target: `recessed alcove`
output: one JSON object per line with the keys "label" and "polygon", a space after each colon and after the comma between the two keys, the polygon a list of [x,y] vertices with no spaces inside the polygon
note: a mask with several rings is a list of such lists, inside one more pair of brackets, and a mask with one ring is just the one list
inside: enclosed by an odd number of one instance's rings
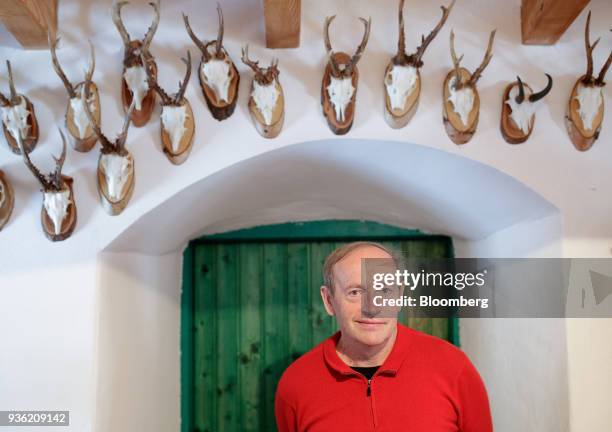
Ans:
{"label": "recessed alcove", "polygon": [[[452,237],[456,255],[467,257],[560,256],[561,220],[558,210],[530,188],[494,168],[458,155],[410,143],[347,139],[298,143],[242,161],[188,186],[136,220],[106,246],[99,258],[99,285],[104,287],[100,300],[98,403],[98,426],[104,429],[127,430],[135,425],[124,426],[128,410],[138,412],[172,429],[178,427],[180,400],[179,344],[182,252],[188,241],[206,234],[225,232],[247,227],[288,222],[339,219],[368,220]],[[479,369],[487,385],[497,427],[527,429],[543,424],[562,431],[567,423],[568,394],[565,325],[562,320],[460,320],[461,345]],[[547,386],[534,388],[527,383],[545,379]],[[108,397],[122,393],[121,399]],[[143,398],[142,387],[149,389]]]}

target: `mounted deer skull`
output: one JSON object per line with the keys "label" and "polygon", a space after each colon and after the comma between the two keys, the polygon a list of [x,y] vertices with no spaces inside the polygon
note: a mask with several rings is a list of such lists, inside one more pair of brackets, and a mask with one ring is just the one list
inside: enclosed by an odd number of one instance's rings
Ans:
{"label": "mounted deer skull", "polygon": [[79,83],[75,86],[69,81],[61,67],[56,53],[56,49],[59,38],[53,40],[49,33],[49,46],[55,71],[62,81],[68,93],[69,99],[65,117],[66,127],[73,140],[72,139],[74,149],[81,152],[88,152],[94,147],[97,141],[97,137],[94,132],[86,115],[80,94],[81,88],[85,82],[90,82],[92,87],[89,92],[93,95],[88,101],[90,110],[94,115],[98,123],[100,123],[101,117],[99,91],[95,83],[91,81],[95,68],[95,53],[93,45],[90,40],[90,64],[84,81]]}
{"label": "mounted deer skull", "polygon": [[10,183],[4,172],[0,169],[0,232],[7,223],[10,218],[12,212],[14,207],[14,193]]}
{"label": "mounted deer skull", "polygon": [[191,150],[195,131],[195,124],[194,115],[189,101],[184,97],[191,74],[191,56],[189,50],[187,53],[187,59],[182,59],[186,66],[186,73],[184,79],[179,85],[179,91],[170,97],[158,84],[156,78],[152,73],[151,68],[147,67],[148,79],[149,86],[155,90],[160,96],[162,109],[161,118],[161,136],[163,151],[172,163],[178,165],[184,162],[187,158]]}
{"label": "mounted deer skull", "polygon": [[599,37],[591,46],[589,37],[591,12],[589,11],[585,28],[585,42],[587,58],[587,69],[585,74],[578,79],[573,88],[567,105],[566,126],[570,137],[575,147],[582,152],[588,150],[598,138],[603,123],[604,109],[603,87],[605,86],[605,76],[612,62],[612,50],[596,79],[593,73],[593,51],[599,42]]}
{"label": "mounted deer skull", "polygon": [[443,86],[443,120],[447,133],[452,141],[457,144],[467,143],[475,133],[479,117],[480,100],[476,84],[482,73],[489,63],[492,57],[492,49],[496,30],[493,30],[490,34],[487,50],[482,62],[473,74],[459,65],[464,56],[457,58],[454,47],[454,33],[451,29],[450,42],[451,54],[454,67],[446,76]]}
{"label": "mounted deer skull", "polygon": [[[122,131],[112,143],[102,132],[87,104],[85,104],[85,111],[98,138],[101,145],[101,152],[98,160],[97,177],[98,190],[102,205],[109,215],[119,215],[127,205],[133,193],[135,181],[135,169],[133,156],[125,147],[127,135],[135,102],[134,100],[125,115]],[[89,85],[84,85],[81,96],[84,101],[90,98]]]}
{"label": "mounted deer skull", "polygon": [[[149,3],[154,10],[155,15],[153,22],[142,40],[131,40],[121,18],[121,8],[130,2],[113,0],[113,21],[121,36],[124,44],[124,54],[122,80],[122,101],[125,112],[135,102],[131,120],[136,127],[141,127],[148,122],[155,106],[155,91],[148,86],[147,73],[142,58],[142,53],[150,53],[149,48],[158,26],[160,18],[160,0]],[[150,58],[153,76],[157,75],[157,69],[154,58]]]}
{"label": "mounted deer skull", "polygon": [[220,121],[229,117],[233,114],[237,101],[240,76],[236,67],[223,46],[224,22],[221,7],[217,4],[219,23],[217,39],[209,42],[204,42],[197,37],[191,28],[188,17],[183,13],[184,24],[189,35],[202,54],[202,58],[198,73],[200,83],[206,103],[214,118]]}
{"label": "mounted deer skull", "polygon": [[[43,175],[35,166],[32,162],[27,152],[22,150],[24,161],[27,166],[33,174],[39,181],[42,186],[43,198],[43,203],[41,211],[41,222],[43,231],[48,239],[52,241],[62,241],[69,237],[73,232],[76,226],[77,220],[77,211],[75,199],[72,186],[73,182],[72,178],[68,176],[62,175],[62,169],[65,161],[67,149],[65,135],[60,131],[63,146],[61,155],[59,159],[54,157],[56,165],[55,171],[47,175]],[[18,141],[19,147],[23,147],[22,141],[19,137]]]}
{"label": "mounted deer skull", "polygon": [[552,89],[553,81],[551,75],[547,74],[548,82],[545,88],[539,92],[534,93],[529,85],[525,83],[518,76],[516,82],[509,84],[506,88],[503,95],[500,127],[502,135],[507,142],[511,144],[519,144],[525,142],[529,137],[533,129],[535,121],[535,112],[539,105],[539,103]]}
{"label": "mounted deer skull", "polygon": [[39,137],[39,129],[33,105],[29,99],[23,94],[18,94],[15,88],[11,64],[7,61],[7,65],[10,93],[10,99],[0,93],[0,110],[2,114],[2,119],[4,134],[10,149],[16,154],[22,154],[17,141],[18,137],[21,137],[25,150],[29,153],[35,148]]}
{"label": "mounted deer skull", "polygon": [[264,138],[274,138],[279,135],[283,125],[284,119],[284,94],[278,78],[280,72],[278,68],[278,59],[273,59],[270,65],[266,68],[262,68],[258,65],[259,61],[253,61],[248,58],[248,44],[242,49],[242,62],[253,70],[255,74],[251,83],[250,94],[248,105],[250,114],[257,130]]}
{"label": "mounted deer skull", "polygon": [[324,28],[324,40],[328,58],[322,82],[321,99],[324,115],[332,132],[338,135],[346,134],[352,126],[354,118],[356,97],[359,75],[357,64],[363,53],[368,41],[371,25],[371,19],[359,18],[365,28],[362,40],[355,53],[352,57],[343,52],[333,52],[329,36],[329,27],[335,16],[326,17]]}
{"label": "mounted deer skull", "polygon": [[399,37],[397,54],[392,58],[385,71],[384,79],[385,95],[385,119],[391,128],[402,128],[408,123],[416,111],[418,106],[421,88],[421,80],[420,69],[423,65],[422,57],[428,46],[437,35],[446,21],[455,3],[453,0],[448,8],[441,6],[442,16],[439,22],[426,38],[422,35],[421,44],[412,55],[406,54],[403,11],[404,5],[404,0],[400,0],[399,9]]}

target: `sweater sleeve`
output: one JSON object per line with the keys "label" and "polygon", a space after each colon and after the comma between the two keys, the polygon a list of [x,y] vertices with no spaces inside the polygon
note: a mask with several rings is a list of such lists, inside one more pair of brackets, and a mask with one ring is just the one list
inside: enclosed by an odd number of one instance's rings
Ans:
{"label": "sweater sleeve", "polygon": [[468,358],[467,362],[459,374],[456,382],[456,386],[458,401],[458,424],[460,432],[493,432],[492,420],[487,392],[483,382],[478,372]]}
{"label": "sweater sleeve", "polygon": [[275,414],[278,432],[298,432],[296,412],[293,406],[287,401],[284,398],[280,391],[277,391],[275,398]]}

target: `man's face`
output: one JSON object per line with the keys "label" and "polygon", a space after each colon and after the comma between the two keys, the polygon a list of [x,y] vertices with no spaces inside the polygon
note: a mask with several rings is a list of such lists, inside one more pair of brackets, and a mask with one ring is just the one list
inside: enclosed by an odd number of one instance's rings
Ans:
{"label": "man's face", "polygon": [[333,266],[333,274],[334,286],[331,292],[325,285],[321,289],[321,293],[328,314],[335,316],[343,336],[362,345],[374,346],[384,343],[391,337],[396,327],[397,318],[380,318],[382,309],[373,307],[370,299],[366,302],[361,301],[367,294],[361,280],[362,258],[382,258],[391,259],[390,255],[377,247],[365,245],[354,250]]}

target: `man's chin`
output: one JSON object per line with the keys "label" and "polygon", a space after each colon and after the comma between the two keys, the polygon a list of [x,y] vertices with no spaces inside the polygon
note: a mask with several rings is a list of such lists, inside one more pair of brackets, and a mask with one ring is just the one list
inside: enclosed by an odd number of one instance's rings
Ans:
{"label": "man's chin", "polygon": [[365,345],[375,346],[385,342],[392,334],[391,323],[387,321],[387,322],[374,323],[362,322],[355,322],[353,327],[354,333],[354,338],[361,343]]}

